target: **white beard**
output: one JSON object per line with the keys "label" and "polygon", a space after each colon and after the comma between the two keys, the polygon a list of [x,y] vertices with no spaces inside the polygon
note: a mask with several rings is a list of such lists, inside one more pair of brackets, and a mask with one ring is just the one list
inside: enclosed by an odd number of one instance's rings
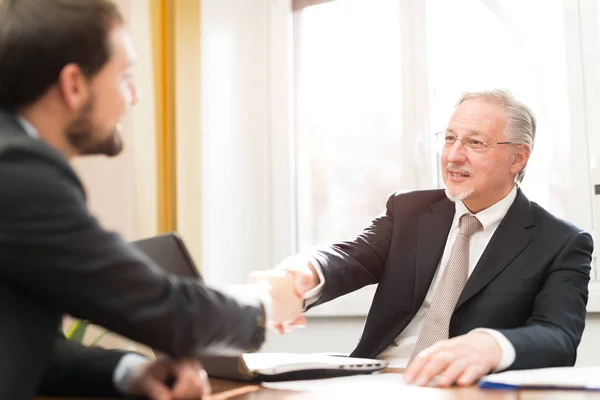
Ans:
{"label": "white beard", "polygon": [[445,188],[445,193],[449,200],[456,203],[457,202],[462,201],[472,194],[474,189],[472,187],[470,190],[457,193],[454,193],[450,192],[448,188]]}

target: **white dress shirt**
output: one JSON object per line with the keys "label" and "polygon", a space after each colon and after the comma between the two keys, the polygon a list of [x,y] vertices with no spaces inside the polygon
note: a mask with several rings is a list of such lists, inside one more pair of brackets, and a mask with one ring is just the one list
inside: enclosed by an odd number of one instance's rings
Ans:
{"label": "white dress shirt", "polygon": [[[402,368],[406,367],[424,321],[426,315],[449,259],[451,250],[459,231],[459,220],[462,215],[467,214],[475,215],[482,224],[483,229],[473,234],[470,240],[469,263],[469,268],[468,272],[470,276],[494,233],[516,198],[517,188],[515,185],[506,197],[490,207],[476,214],[472,214],[461,201],[455,203],[455,213],[454,217],[443,254],[432,282],[422,305],[416,314],[407,326],[397,337],[395,341],[397,345],[391,345],[377,357],[390,362],[390,367]],[[514,347],[506,337],[496,330],[480,328],[475,330],[488,333],[497,341],[502,350],[502,359],[494,373],[508,368],[514,361],[516,356]],[[306,303],[311,304],[318,300],[322,292],[325,281],[320,264],[313,257],[311,261],[315,268],[320,279],[320,284],[305,295]]]}

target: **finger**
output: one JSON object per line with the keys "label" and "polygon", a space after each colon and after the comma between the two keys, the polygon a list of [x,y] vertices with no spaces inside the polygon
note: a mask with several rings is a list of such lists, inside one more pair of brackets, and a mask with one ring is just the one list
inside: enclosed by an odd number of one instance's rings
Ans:
{"label": "finger", "polygon": [[307,322],[305,318],[301,316],[292,320],[292,321],[279,324],[278,325],[281,332],[286,333],[292,332],[294,329],[299,328],[303,328],[307,326]]}
{"label": "finger", "polygon": [[304,327],[308,325],[306,318],[302,316],[299,316],[287,324],[294,327]]}
{"label": "finger", "polygon": [[294,327],[289,325],[284,325],[284,331],[285,333],[289,333],[293,331],[294,329]]}
{"label": "finger", "polygon": [[268,327],[273,330],[280,336],[284,334],[285,332],[285,328],[283,324],[281,323],[271,323],[273,324],[269,324]]}
{"label": "finger", "polygon": [[170,400],[172,399],[170,390],[162,381],[153,376],[146,379],[143,385],[144,391],[145,396],[152,400]]}
{"label": "finger", "polygon": [[198,367],[192,363],[184,361],[181,361],[174,367],[175,383],[173,387],[172,394],[175,399],[184,399],[197,398],[201,395],[197,392],[201,391],[201,383],[200,378],[197,373]]}
{"label": "finger", "polygon": [[163,384],[171,369],[171,360],[167,359],[159,359],[152,362],[149,362],[139,367],[132,377],[132,385],[136,388],[132,391],[137,394],[146,396],[152,400],[171,400],[169,389]]}
{"label": "finger", "polygon": [[465,372],[469,365],[466,359],[462,358],[459,358],[452,361],[442,373],[438,375],[437,382],[437,386],[442,387],[448,387],[455,383],[459,377]]}
{"label": "finger", "polygon": [[176,366],[175,369],[176,382],[172,392],[175,399],[198,399],[202,397],[205,391],[205,382],[206,372],[201,367],[199,363],[194,361],[183,361]]}
{"label": "finger", "polygon": [[303,297],[311,289],[312,283],[312,277],[300,271],[288,271],[293,274],[295,282],[295,287],[296,293],[299,297]]}
{"label": "finger", "polygon": [[438,351],[430,356],[428,362],[424,365],[419,373],[415,379],[415,384],[418,386],[425,386],[429,384],[432,380],[435,377],[443,372],[453,360],[455,356],[453,353],[446,351]]}
{"label": "finger", "polygon": [[201,368],[199,372],[200,377],[203,383],[203,391],[202,396],[209,396],[212,392],[212,388],[210,382],[209,377],[205,369]]}
{"label": "finger", "polygon": [[429,360],[429,358],[432,353],[431,347],[420,352],[413,360],[408,366],[404,373],[404,379],[407,384],[413,383],[425,365]]}
{"label": "finger", "polygon": [[200,379],[202,382],[202,396],[209,396],[212,392],[212,388],[210,385],[210,379],[208,379],[208,374],[205,369],[201,367],[199,371],[198,370],[198,375],[200,375]]}
{"label": "finger", "polygon": [[464,371],[457,380],[457,384],[461,386],[468,386],[472,385],[488,372],[480,365],[478,364],[472,364],[464,370]]}

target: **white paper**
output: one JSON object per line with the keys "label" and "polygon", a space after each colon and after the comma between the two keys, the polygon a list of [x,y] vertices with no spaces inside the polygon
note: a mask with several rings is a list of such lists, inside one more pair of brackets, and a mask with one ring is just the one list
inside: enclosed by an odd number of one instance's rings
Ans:
{"label": "white paper", "polygon": [[402,374],[394,373],[376,373],[365,375],[357,375],[324,379],[288,381],[282,382],[265,382],[261,385],[267,388],[281,390],[305,392],[317,392],[321,393],[333,391],[343,392],[347,392],[350,383],[352,386],[352,390],[360,391],[362,386],[366,390],[371,390],[376,386],[379,391],[389,390],[393,391],[400,386],[407,386],[404,381]]}
{"label": "white paper", "polygon": [[600,389],[600,367],[570,367],[550,368],[516,371],[509,371],[491,375],[484,378],[482,381],[496,383],[525,387],[529,386],[548,387],[571,387],[573,388]]}

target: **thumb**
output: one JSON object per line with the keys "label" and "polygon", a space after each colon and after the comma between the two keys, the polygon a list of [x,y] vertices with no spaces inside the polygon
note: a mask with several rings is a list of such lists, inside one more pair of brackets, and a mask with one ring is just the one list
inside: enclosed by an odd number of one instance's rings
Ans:
{"label": "thumb", "polygon": [[297,294],[300,296],[304,296],[311,288],[312,290],[312,277],[309,275],[303,273],[297,272],[295,274],[295,283]]}

